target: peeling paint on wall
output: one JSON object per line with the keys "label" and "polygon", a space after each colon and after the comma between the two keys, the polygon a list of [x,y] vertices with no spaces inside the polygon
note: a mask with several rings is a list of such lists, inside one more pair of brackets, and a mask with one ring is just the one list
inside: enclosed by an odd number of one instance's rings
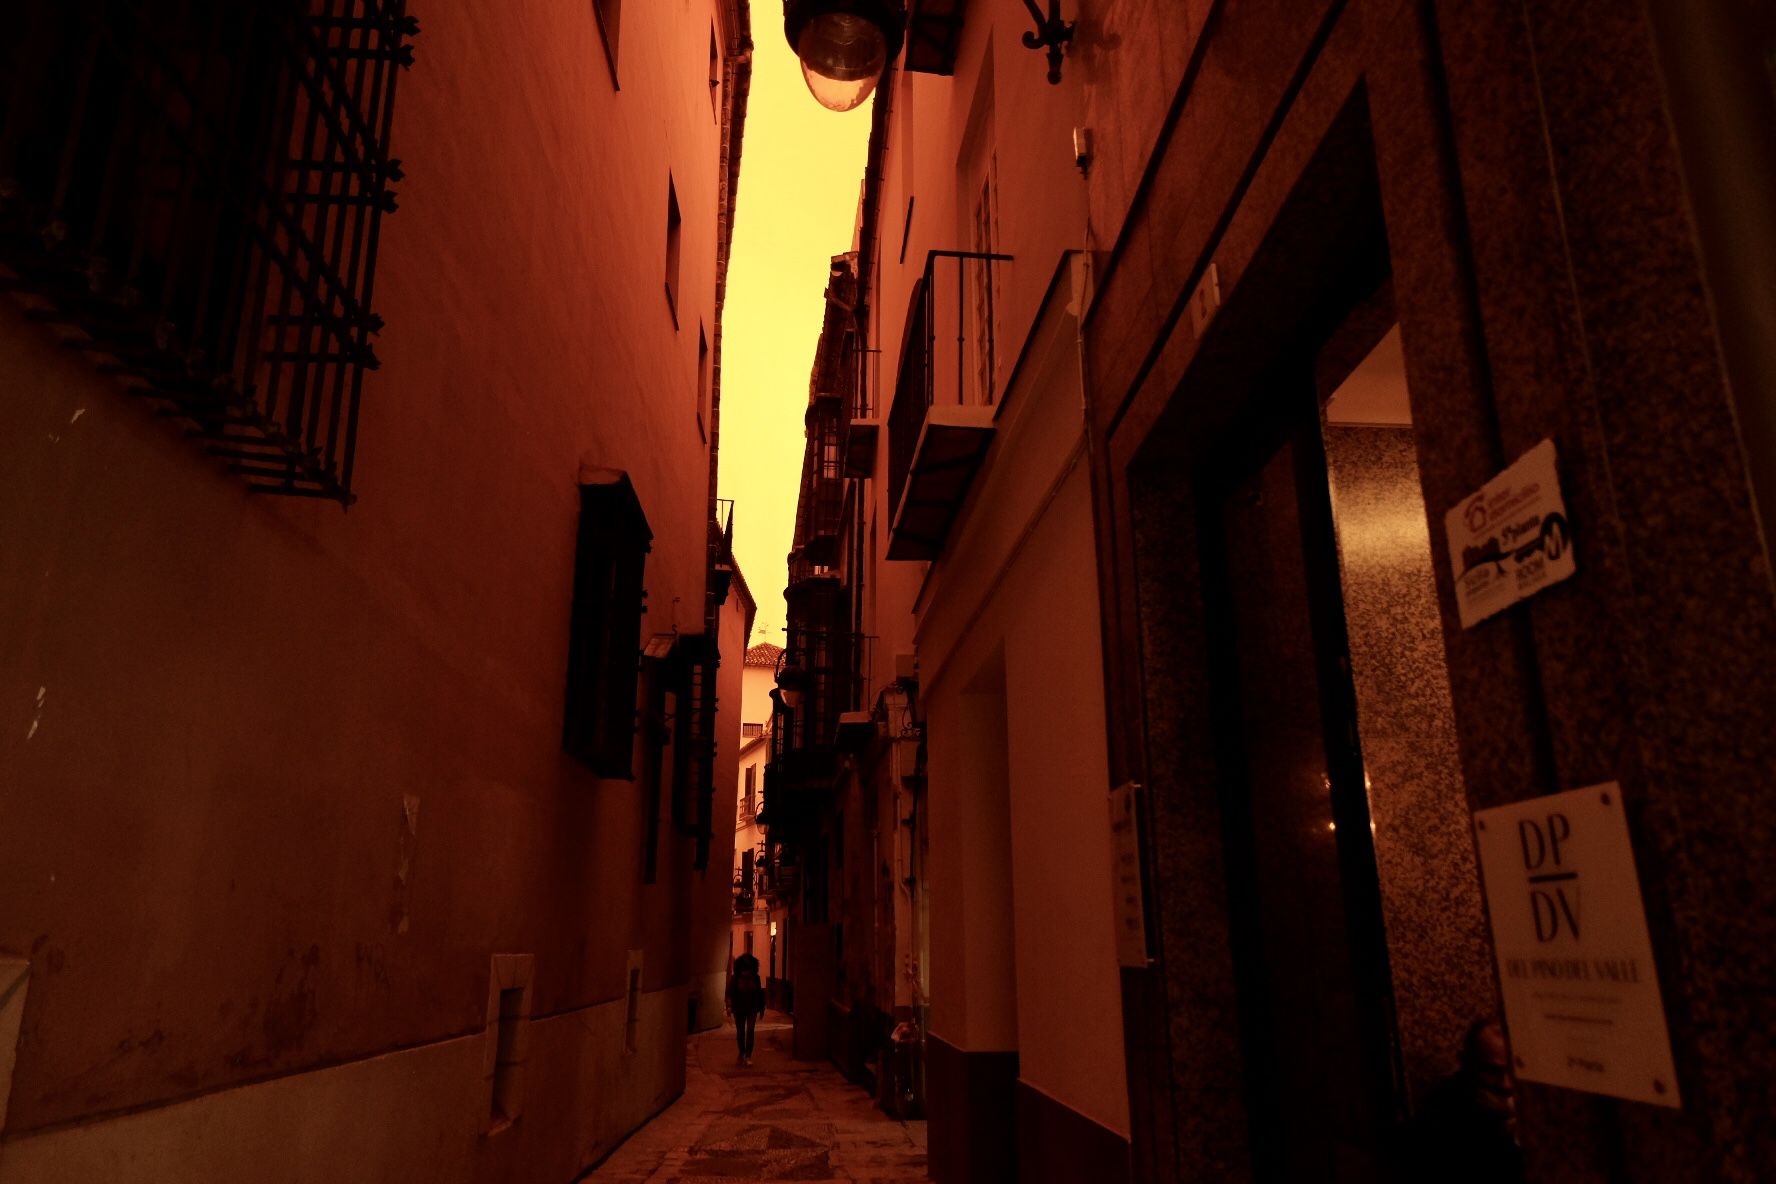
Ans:
{"label": "peeling paint on wall", "polygon": [[35,710],[27,731],[25,739],[29,740],[36,734],[42,719],[47,692],[46,687],[39,686],[35,701]]}

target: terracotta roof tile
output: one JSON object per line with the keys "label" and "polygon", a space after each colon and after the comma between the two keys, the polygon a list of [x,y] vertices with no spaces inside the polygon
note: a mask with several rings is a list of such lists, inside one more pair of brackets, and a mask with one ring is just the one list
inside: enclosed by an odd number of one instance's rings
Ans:
{"label": "terracotta roof tile", "polygon": [[745,654],[744,664],[748,667],[765,667],[774,669],[782,652],[782,647],[766,642],[762,642],[749,647]]}

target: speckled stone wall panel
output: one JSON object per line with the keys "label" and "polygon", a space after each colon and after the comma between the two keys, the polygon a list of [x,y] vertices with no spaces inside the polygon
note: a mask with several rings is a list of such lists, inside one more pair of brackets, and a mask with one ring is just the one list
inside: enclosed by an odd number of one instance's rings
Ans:
{"label": "speckled stone wall panel", "polygon": [[1396,1021],[1409,1094],[1415,1102],[1453,1068],[1467,1025],[1498,1010],[1448,681],[1430,546],[1411,427],[1330,427],[1325,436],[1340,554],[1343,597],[1395,998]]}
{"label": "speckled stone wall panel", "polygon": [[1163,985],[1166,1109],[1163,1115],[1188,1178],[1239,1179],[1249,1172],[1244,1072],[1229,931],[1221,813],[1216,794],[1215,739],[1208,709],[1212,692],[1197,559],[1196,510],[1190,474],[1166,467],[1132,476],[1130,492],[1138,600],[1147,607],[1140,620],[1147,758],[1146,835],[1149,906],[1159,912],[1148,925],[1157,942],[1150,954]]}
{"label": "speckled stone wall panel", "polygon": [[1330,5],[1326,0],[1252,0],[1247,4],[1223,6],[1216,16],[1199,67],[1189,76],[1187,98],[1175,119],[1168,121],[1122,225],[1097,231],[1111,247],[1100,286],[1087,317],[1088,353],[1095,410],[1107,427],[1117,415],[1182,309],[1182,303],[1204,267],[1224,213],[1250,179],[1255,162],[1262,157],[1275,115],[1296,82]]}
{"label": "speckled stone wall panel", "polygon": [[[1328,46],[1354,21],[1363,33],[1363,70],[1434,557],[1445,554],[1441,514],[1542,437],[1554,437],[1577,542],[1580,576],[1470,630],[1458,628],[1447,564],[1434,564],[1462,776],[1472,806],[1495,805],[1612,777],[1622,782],[1686,1105],[1680,1112],[1532,1085],[1524,1088],[1522,1132],[1534,1180],[1776,1179],[1770,999],[1776,996],[1776,880],[1761,873],[1776,835],[1776,610],[1733,427],[1644,13],[1639,6],[1552,0],[1485,6],[1453,0],[1348,0]],[[1234,1104],[1208,1096],[1202,1114],[1185,1113],[1216,1074],[1236,1088],[1239,1072],[1181,1015],[1231,1007],[1224,955],[1207,920],[1220,881],[1211,804],[1175,790],[1199,774],[1203,640],[1191,632],[1194,563],[1177,545],[1188,536],[1186,478],[1156,469],[1131,477],[1149,435],[1176,431],[1178,405],[1202,397],[1200,362],[1188,328],[1153,312],[1154,303],[1175,311],[1195,279],[1177,260],[1216,258],[1268,191],[1229,177],[1230,158],[1258,171],[1296,151],[1281,104],[1308,100],[1258,83],[1256,72],[1235,88],[1203,87],[1178,104],[1131,220],[1164,221],[1175,255],[1161,259],[1154,227],[1115,230],[1125,248],[1146,234],[1148,251],[1124,250],[1105,280],[1087,357],[1101,443],[1095,454],[1117,770],[1151,769],[1151,847],[1171,860],[1152,886],[1159,962],[1129,995],[1162,1000],[1167,1020],[1131,1009],[1131,1039],[1164,1023],[1181,1076],[1155,1077],[1136,1113],[1163,1093],[1178,1147],[1158,1177],[1239,1178],[1246,1170],[1217,1124]],[[1190,50],[1206,78],[1265,21],[1272,58],[1291,58],[1308,18],[1256,4],[1221,6]],[[1222,321],[1263,284],[1224,266]],[[1285,129],[1253,159],[1249,128]],[[1169,599],[1178,609],[1159,620],[1146,610]],[[1372,766],[1387,762],[1386,742],[1370,744]]]}
{"label": "speckled stone wall panel", "polygon": [[1769,1000],[1776,989],[1776,883],[1756,873],[1776,836],[1776,802],[1764,791],[1776,769],[1776,615],[1730,412],[1645,18],[1638,9],[1547,1],[1505,12],[1441,5],[1455,138],[1472,221],[1476,283],[1495,380],[1495,414],[1508,452],[1554,436],[1580,556],[1580,578],[1512,613],[1530,627],[1555,776],[1514,796],[1617,778],[1622,784],[1686,1107],[1680,1112],[1534,1089],[1526,1097],[1525,1136],[1536,1170],[1549,1178],[1762,1179],[1776,1171]]}

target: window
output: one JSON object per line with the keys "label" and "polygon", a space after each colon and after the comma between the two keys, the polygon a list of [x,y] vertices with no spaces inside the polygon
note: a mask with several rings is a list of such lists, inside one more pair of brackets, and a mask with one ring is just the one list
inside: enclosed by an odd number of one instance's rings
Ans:
{"label": "window", "polygon": [[699,334],[697,372],[697,419],[700,435],[706,443],[708,437],[707,428],[711,416],[709,376],[709,354],[706,334],[703,325],[699,321]]}
{"label": "window", "polygon": [[681,216],[674,183],[669,176],[666,233],[665,286],[667,301],[673,317],[674,326],[678,325],[678,296],[680,273]]}
{"label": "window", "polygon": [[639,1002],[642,980],[642,953],[638,950],[631,950],[629,957],[625,1006],[624,1046],[626,1053],[633,1053],[637,1050],[639,1041]]}
{"label": "window", "polygon": [[747,812],[749,816],[756,814],[756,784],[757,766],[748,766],[745,771],[745,789],[744,793]]}
{"label": "window", "polygon": [[681,640],[682,657],[678,703],[673,790],[678,812],[674,817],[694,838],[693,868],[698,871],[706,870],[713,834],[714,773],[715,741],[713,727],[717,711],[716,682],[720,651],[705,635],[685,635]]}
{"label": "window", "polygon": [[992,57],[989,50],[982,63],[957,164],[959,242],[976,257],[959,260],[967,292],[957,291],[966,304],[958,313],[964,320],[967,343],[960,398],[966,404],[989,406],[995,401],[996,360],[994,350],[1003,302],[1000,298],[999,266],[986,256],[1001,252],[996,145],[996,119]]}
{"label": "window", "polygon": [[645,651],[647,674],[642,730],[642,761],[641,782],[644,825],[642,834],[643,850],[642,882],[653,885],[657,879],[663,800],[662,788],[668,776],[670,725],[676,703],[670,666],[674,658],[674,634],[663,634],[651,639]]}
{"label": "window", "polygon": [[719,120],[720,110],[720,100],[722,81],[722,65],[718,35],[715,27],[712,23],[709,46],[709,73],[708,78],[712,115]]}
{"label": "window", "polygon": [[500,990],[497,1024],[495,1069],[492,1088],[491,1115],[495,1123],[510,1122],[518,1115],[516,1103],[519,1061],[518,1041],[520,1025],[524,1019],[522,1008],[524,991],[521,987]]}
{"label": "window", "polygon": [[644,606],[643,572],[652,536],[627,474],[617,470],[593,470],[580,486],[581,503],[571,615],[563,742],[566,750],[602,777],[631,779],[640,645],[640,621]]}
{"label": "window", "polygon": [[606,59],[611,73],[614,88],[620,89],[618,78],[618,55],[622,0],[592,0],[592,5],[600,35],[603,42]]}
{"label": "window", "polygon": [[[994,400],[994,344],[999,326],[998,300],[999,278],[992,258],[979,258],[968,261],[970,307],[968,308],[972,390],[967,401],[989,406]],[[983,257],[999,251],[997,170],[995,153],[989,151],[978,190],[974,196],[970,235],[970,249]]]}
{"label": "window", "polygon": [[742,728],[742,734],[743,738],[750,739],[755,738],[763,734],[765,724],[761,723],[743,723]]}
{"label": "window", "polygon": [[734,910],[737,915],[751,914],[755,907],[754,884],[754,866],[755,852],[751,850],[741,852],[741,867],[736,877]]}
{"label": "window", "polygon": [[486,1017],[483,1073],[492,1086],[483,1130],[491,1136],[508,1128],[522,1113],[523,1067],[527,1054],[534,956],[529,954],[495,954],[491,961]]}
{"label": "window", "polygon": [[372,339],[382,325],[370,307],[380,218],[392,209],[400,165],[387,154],[396,75],[411,62],[416,23],[396,6],[347,2],[336,17],[311,16],[306,4],[252,5],[210,0],[130,5],[14,0],[0,10],[0,178],[6,178],[0,234],[0,269],[39,319],[73,327],[81,349],[167,417],[182,420],[195,444],[259,492],[350,502],[362,375],[377,365]]}

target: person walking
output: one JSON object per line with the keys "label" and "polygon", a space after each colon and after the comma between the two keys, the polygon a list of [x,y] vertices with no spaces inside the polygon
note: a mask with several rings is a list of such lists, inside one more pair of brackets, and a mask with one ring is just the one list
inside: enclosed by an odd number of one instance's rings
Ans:
{"label": "person walking", "polygon": [[735,1022],[740,1064],[750,1064],[758,1016],[765,1010],[765,998],[758,959],[749,952],[744,952],[734,959],[726,990],[726,1005]]}

